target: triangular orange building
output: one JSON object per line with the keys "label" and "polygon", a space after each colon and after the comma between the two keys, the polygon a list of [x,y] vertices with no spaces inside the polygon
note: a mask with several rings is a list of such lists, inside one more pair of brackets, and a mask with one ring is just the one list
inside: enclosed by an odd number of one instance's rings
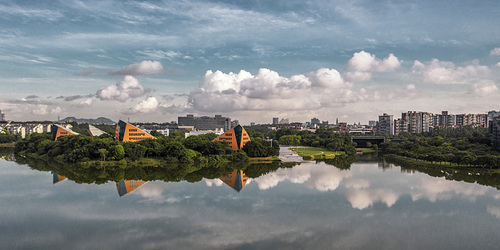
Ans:
{"label": "triangular orange building", "polygon": [[214,141],[226,141],[231,148],[236,151],[242,149],[245,144],[250,141],[250,137],[249,136],[245,130],[241,125],[237,125],[237,126],[228,131],[214,139]]}

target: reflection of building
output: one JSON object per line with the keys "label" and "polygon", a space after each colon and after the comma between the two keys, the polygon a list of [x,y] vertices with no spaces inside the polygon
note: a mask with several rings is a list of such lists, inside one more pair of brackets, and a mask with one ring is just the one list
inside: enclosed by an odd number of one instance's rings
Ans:
{"label": "reflection of building", "polygon": [[53,184],[55,184],[62,181],[66,179],[67,177],[60,175],[59,175],[56,173],[52,171],[51,174],[52,172],[53,178]]}
{"label": "reflection of building", "polygon": [[99,136],[107,133],[105,133],[105,132],[101,130],[96,127],[89,124],[89,135],[92,136]]}
{"label": "reflection of building", "polygon": [[237,126],[226,132],[215,139],[213,140],[216,141],[224,141],[228,142],[228,145],[236,151],[242,149],[243,147],[250,139],[247,133],[244,128],[240,125],[237,125]]}
{"label": "reflection of building", "polygon": [[155,137],[144,131],[122,120],[120,120],[117,125],[116,127],[115,134],[115,139],[122,142],[131,142],[140,141],[146,139],[155,139]]}
{"label": "reflection of building", "polygon": [[121,180],[120,182],[116,183],[117,190],[120,197],[121,197],[137,189],[146,183],[147,183],[147,181],[137,180]]}
{"label": "reflection of building", "polygon": [[51,128],[52,137],[54,141],[58,139],[59,137],[64,136],[73,135],[77,135],[79,134],[75,132],[68,128],[66,128],[56,124],[53,124]]}
{"label": "reflection of building", "polygon": [[248,180],[248,177],[244,174],[242,170],[237,170],[235,169],[231,174],[218,178],[221,180],[226,184],[231,187],[238,192],[240,192],[245,185]]}

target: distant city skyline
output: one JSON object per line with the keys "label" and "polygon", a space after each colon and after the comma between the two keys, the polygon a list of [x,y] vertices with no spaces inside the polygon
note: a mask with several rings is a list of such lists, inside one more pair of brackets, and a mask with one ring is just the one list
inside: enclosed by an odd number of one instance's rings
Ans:
{"label": "distant city skyline", "polygon": [[218,114],[237,119],[243,124],[270,123],[275,116],[293,121],[306,121],[316,117],[322,121],[336,121],[365,124],[384,113],[396,115],[410,110],[438,113],[445,109],[452,113],[486,113],[491,110],[499,110],[500,54],[500,24],[498,1],[343,1],[275,1],[253,0],[237,3],[223,0],[201,1],[192,0],[176,1],[11,1],[0,2],[0,109],[8,121],[56,120],[58,116],[85,118],[105,117],[115,120],[169,122],[187,114],[212,116]]}

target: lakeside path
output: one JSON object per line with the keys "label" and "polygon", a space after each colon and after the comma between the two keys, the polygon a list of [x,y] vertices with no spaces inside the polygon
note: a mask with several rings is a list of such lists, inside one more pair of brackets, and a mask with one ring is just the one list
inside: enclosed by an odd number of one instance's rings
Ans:
{"label": "lakeside path", "polygon": [[299,148],[296,146],[282,146],[280,145],[279,159],[283,162],[304,162],[303,157],[299,156],[297,152],[290,149],[291,148]]}

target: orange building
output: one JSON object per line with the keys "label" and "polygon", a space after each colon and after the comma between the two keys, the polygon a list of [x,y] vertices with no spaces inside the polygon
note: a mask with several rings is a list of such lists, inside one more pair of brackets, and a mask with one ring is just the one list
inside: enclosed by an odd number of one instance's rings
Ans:
{"label": "orange building", "polygon": [[62,136],[73,135],[77,135],[79,134],[71,130],[56,124],[53,124],[51,127],[51,131],[54,142],[58,138]]}
{"label": "orange building", "polygon": [[242,149],[245,144],[250,141],[250,138],[245,130],[241,125],[237,125],[237,126],[228,131],[214,139],[214,141],[226,141],[231,148],[236,151]]}
{"label": "orange building", "polygon": [[155,139],[155,137],[144,131],[122,120],[120,120],[117,125],[116,127],[115,134],[115,139],[122,142],[131,142],[140,141],[146,139]]}
{"label": "orange building", "polygon": [[137,180],[121,180],[120,182],[116,183],[117,190],[120,197],[121,197],[137,189],[146,183],[147,183],[147,181]]}
{"label": "orange building", "polygon": [[240,192],[245,185],[248,180],[248,178],[244,173],[242,170],[237,170],[235,169],[232,173],[227,176],[220,177],[219,179],[221,180],[226,184],[231,187],[238,192]]}

